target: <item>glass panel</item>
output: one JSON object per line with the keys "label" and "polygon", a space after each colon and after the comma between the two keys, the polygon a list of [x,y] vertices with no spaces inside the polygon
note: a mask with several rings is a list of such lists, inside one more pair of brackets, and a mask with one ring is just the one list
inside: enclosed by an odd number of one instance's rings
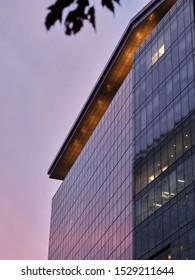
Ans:
{"label": "glass panel", "polygon": [[188,231],[188,236],[189,252],[189,259],[190,259],[194,260],[195,258],[195,237],[194,239],[195,233],[195,227],[194,227]]}
{"label": "glass panel", "polygon": [[185,41],[185,37],[184,37],[180,40],[179,45],[179,58],[181,62],[186,56],[186,53],[185,48],[186,50]]}
{"label": "glass panel", "polygon": [[185,7],[184,11],[185,25],[186,28],[190,23],[191,19],[190,14],[190,8],[189,4]]}
{"label": "glass panel", "polygon": [[146,219],[147,217],[147,208],[148,210],[147,201],[147,194],[145,194],[142,198],[142,220]]}
{"label": "glass panel", "polygon": [[171,44],[170,29],[170,27],[169,27],[165,30],[164,34],[165,38],[165,48],[168,49]]}
{"label": "glass panel", "polygon": [[153,143],[153,131],[152,127],[149,131],[148,129],[147,136],[147,146],[150,147]]}
{"label": "glass panel", "polygon": [[146,126],[146,108],[144,107],[141,111],[141,130],[143,130]]}
{"label": "glass panel", "polygon": [[[187,67],[185,64],[180,71],[180,76],[181,86],[181,90],[183,90],[187,85]],[[182,105],[183,107],[183,104]]]}
{"label": "glass panel", "polygon": [[140,90],[140,97],[141,103],[145,100],[146,96],[146,84],[145,80],[141,83]]}
{"label": "glass panel", "polygon": [[140,131],[140,128],[141,116],[139,112],[135,118],[135,135],[138,135]]}
{"label": "glass panel", "polygon": [[174,161],[175,163],[175,143],[173,138],[169,140],[168,145],[168,151],[169,165],[171,165]]}
{"label": "glass panel", "polygon": [[137,169],[135,175],[136,188],[136,192],[137,194],[140,190],[140,169]]}
{"label": "glass panel", "polygon": [[147,184],[147,165],[145,164],[144,163],[141,167],[141,175],[140,173],[141,177],[141,189],[143,189]]}
{"label": "glass panel", "polygon": [[155,187],[155,210],[158,210],[162,205],[162,194],[161,183],[159,182]]}
{"label": "glass panel", "polygon": [[192,158],[192,162],[193,176],[193,180],[195,180],[195,154],[193,154]]}
{"label": "glass panel", "polygon": [[174,107],[174,122],[176,125],[179,121],[180,123],[181,117],[181,105],[180,101],[176,103]]}
{"label": "glass panel", "polygon": [[169,75],[172,69],[172,66],[171,53],[168,53],[165,57],[165,63],[166,71],[166,75]]}
{"label": "glass panel", "polygon": [[173,94],[175,98],[180,92],[180,83],[179,78],[180,80],[179,73],[179,72],[175,74],[173,78]]}
{"label": "glass panel", "polygon": [[152,91],[152,75],[150,75],[152,74],[148,75],[146,79],[147,91],[146,93],[148,97],[151,93]]}
{"label": "glass panel", "polygon": [[195,117],[191,122],[191,138],[192,146],[195,145]]}
{"label": "glass panel", "polygon": [[165,63],[164,59],[162,59],[159,64],[159,84],[163,83],[162,82],[165,78]]}
{"label": "glass panel", "polygon": [[136,203],[136,225],[137,225],[142,221],[141,216],[141,200],[137,200]]}
{"label": "glass panel", "polygon": [[140,60],[140,77],[141,77],[145,74],[146,70],[146,67],[145,56],[142,56]]}
{"label": "glass panel", "polygon": [[172,84],[172,80],[170,80],[166,85],[166,94],[167,104],[169,104],[173,99],[173,91]]}
{"label": "glass panel", "polygon": [[172,44],[174,41],[177,37],[177,23],[176,18],[171,24],[171,34]]}
{"label": "glass panel", "polygon": [[186,125],[188,126],[184,127],[183,132],[183,147],[185,153],[187,150],[191,148],[191,140],[190,129],[190,125]]}
{"label": "glass panel", "polygon": [[135,108],[138,108],[140,104],[140,88],[137,88],[135,91]]}
{"label": "glass panel", "polygon": [[168,131],[171,131],[174,127],[174,121],[173,112],[173,108],[171,108],[167,113],[167,127]]}
{"label": "glass panel", "polygon": [[148,216],[149,216],[154,213],[155,209],[154,204],[155,206],[154,195],[154,189],[151,189],[148,193]]}
{"label": "glass panel", "polygon": [[170,173],[169,177],[170,189],[170,196],[172,197],[176,195],[176,171],[172,171],[174,172]]}
{"label": "glass panel", "polygon": [[179,225],[180,227],[184,225],[186,222],[186,200],[184,196],[183,198],[181,198],[178,202],[178,209]]}
{"label": "glass panel", "polygon": [[146,54],[146,70],[148,70],[150,68],[151,64],[152,57],[151,54],[151,50],[150,48]]}
{"label": "glass panel", "polygon": [[188,55],[192,50],[192,46],[193,46],[192,42],[192,38],[191,29],[186,35],[186,51]]}
{"label": "glass panel", "polygon": [[189,83],[193,80],[194,76],[193,65],[193,61],[191,60],[187,62],[189,63],[187,65],[188,77],[188,83]]}
{"label": "glass panel", "polygon": [[155,63],[158,59],[157,43],[156,41],[153,45],[152,50],[152,58],[151,65],[155,64]]}
{"label": "glass panel", "polygon": [[165,204],[170,198],[169,183],[168,177],[165,177],[162,181],[162,204]]}
{"label": "glass panel", "polygon": [[178,15],[177,19],[178,29],[178,37],[184,30],[184,15],[183,11]]}
{"label": "glass panel", "polygon": [[148,230],[149,228],[149,248],[153,248],[155,245],[155,224],[153,220],[149,225]]}
{"label": "glass panel", "polygon": [[161,149],[161,160],[162,172],[166,170],[168,167],[168,163],[167,148],[167,144],[164,144]]}
{"label": "glass panel", "polygon": [[166,89],[162,88],[159,93],[160,99],[160,110],[162,111],[166,106],[166,97],[165,90]]}
{"label": "glass panel", "polygon": [[159,96],[157,92],[153,99],[153,116],[154,118],[158,115],[159,111]]}
{"label": "glass panel", "polygon": [[160,133],[159,122],[157,122],[154,126],[154,133],[153,131],[154,137],[154,142],[158,142],[157,141],[160,137]]}
{"label": "glass panel", "polygon": [[175,143],[176,155],[176,159],[180,157],[183,153],[183,144],[182,131],[180,131],[180,132],[176,134],[175,139]]}
{"label": "glass panel", "polygon": [[145,226],[142,230],[142,254],[146,253],[148,250],[148,228],[146,227]]}
{"label": "glass panel", "polygon": [[165,115],[161,118],[160,119],[160,123],[161,137],[164,137],[165,136],[167,131],[166,122],[166,115]]}
{"label": "glass panel", "polygon": [[158,217],[155,222],[156,222],[156,242],[157,244],[161,242],[162,240],[162,215],[158,216]]}
{"label": "glass panel", "polygon": [[170,208],[171,218],[171,234],[175,232],[178,228],[178,215],[177,217],[178,212],[177,208],[177,204],[175,204]]}
{"label": "glass panel", "polygon": [[194,108],[195,110],[195,90],[193,87],[191,90],[190,88],[189,95],[189,105],[191,112]]}
{"label": "glass panel", "polygon": [[147,108],[147,123],[149,124],[152,120],[152,99],[149,103],[148,101]]}
{"label": "glass panel", "polygon": [[187,220],[189,221],[193,219],[194,217],[195,207],[194,194],[192,190],[191,192],[186,195],[186,199],[187,213]]}
{"label": "glass panel", "polygon": [[169,235],[170,237],[170,214],[169,209],[163,213],[163,238],[166,239]]}
{"label": "glass panel", "polygon": [[154,170],[153,157],[149,159],[148,162],[148,183],[151,183],[154,179]]}
{"label": "glass panel", "polygon": [[184,169],[183,163],[181,164],[177,167],[177,186],[178,192],[182,190],[184,188],[185,184]]}
{"label": "glass panel", "polygon": [[192,157],[188,158],[189,159],[185,160],[184,164],[185,174],[185,186],[187,186],[192,183],[193,179],[192,163],[191,158]]}
{"label": "glass panel", "polygon": [[154,166],[155,178],[158,177],[161,172],[160,156],[160,151],[159,151],[155,153],[154,158]]}

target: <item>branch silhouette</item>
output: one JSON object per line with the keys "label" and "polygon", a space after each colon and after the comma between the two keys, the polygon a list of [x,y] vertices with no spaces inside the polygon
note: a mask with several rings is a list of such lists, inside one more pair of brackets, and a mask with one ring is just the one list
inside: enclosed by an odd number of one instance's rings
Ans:
{"label": "branch silhouette", "polygon": [[[57,0],[54,4],[48,7],[49,12],[46,17],[45,22],[46,29],[48,30],[59,20],[60,23],[62,23],[62,19],[64,10],[67,9],[69,10],[66,16],[64,21],[65,33],[66,35],[70,35],[78,33],[84,25],[84,21],[86,21],[90,23],[95,30],[96,28],[95,8],[93,2],[94,1],[84,0]],[[120,0],[101,0],[101,5],[109,10],[114,13],[115,12],[114,3],[116,3],[120,5]]]}

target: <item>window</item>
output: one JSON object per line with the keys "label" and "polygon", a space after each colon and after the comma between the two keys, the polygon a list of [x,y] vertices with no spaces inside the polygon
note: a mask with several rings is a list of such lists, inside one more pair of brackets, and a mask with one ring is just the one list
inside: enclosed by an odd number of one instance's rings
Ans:
{"label": "window", "polygon": [[179,193],[184,187],[185,185],[184,171],[184,168],[183,163],[177,167],[177,187]]}
{"label": "window", "polygon": [[150,66],[154,65],[158,60],[165,52],[165,47],[164,42],[157,50],[157,43],[153,46],[152,53],[151,64]]}

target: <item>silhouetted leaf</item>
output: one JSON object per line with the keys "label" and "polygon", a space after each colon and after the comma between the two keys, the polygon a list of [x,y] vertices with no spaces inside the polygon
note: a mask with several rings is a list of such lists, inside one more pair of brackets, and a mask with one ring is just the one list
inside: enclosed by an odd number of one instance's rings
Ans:
{"label": "silhouetted leaf", "polygon": [[109,9],[114,13],[114,6],[112,2],[112,0],[102,0],[102,6],[105,6]]}
{"label": "silhouetted leaf", "polygon": [[82,9],[79,5],[76,9],[70,12],[69,13],[66,18],[65,23],[65,33],[68,35],[75,34],[80,31],[80,30],[83,26],[83,22],[86,18],[87,20],[87,16],[84,12],[83,7]]}
{"label": "silhouetted leaf", "polygon": [[63,9],[71,5],[74,1],[75,0],[57,0],[56,3],[49,7],[48,8],[50,11],[47,16],[45,21],[45,25],[48,31],[52,25],[54,25],[57,20],[59,20],[61,23],[62,17],[62,15]]}
{"label": "silhouetted leaf", "polygon": [[96,29],[95,22],[95,11],[94,7],[91,7],[88,12],[88,17],[89,21],[92,25],[94,28],[95,29]]}
{"label": "silhouetted leaf", "polygon": [[87,0],[77,0],[78,8],[84,10],[85,10],[86,7],[89,6],[89,1]]}

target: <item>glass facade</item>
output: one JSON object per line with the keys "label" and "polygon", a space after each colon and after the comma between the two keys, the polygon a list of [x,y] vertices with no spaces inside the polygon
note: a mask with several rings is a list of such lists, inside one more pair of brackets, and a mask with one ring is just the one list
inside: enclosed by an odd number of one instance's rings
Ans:
{"label": "glass facade", "polygon": [[52,208],[49,247],[49,259],[195,259],[195,101],[194,18],[194,11],[193,0],[178,0],[137,49],[133,56],[132,67],[103,116],[68,173],[52,200]]}
{"label": "glass facade", "polygon": [[195,245],[192,236],[195,230],[195,214],[194,210],[195,204],[195,119],[194,53],[194,24],[193,1],[178,1],[137,50],[134,55],[133,68],[133,102],[134,106],[133,117],[134,136],[133,141],[133,193],[134,215],[134,259],[195,259]]}
{"label": "glass facade", "polygon": [[75,163],[55,195],[53,199],[50,236],[49,259],[132,259],[132,151],[132,73],[130,72],[123,83],[94,132]]}

